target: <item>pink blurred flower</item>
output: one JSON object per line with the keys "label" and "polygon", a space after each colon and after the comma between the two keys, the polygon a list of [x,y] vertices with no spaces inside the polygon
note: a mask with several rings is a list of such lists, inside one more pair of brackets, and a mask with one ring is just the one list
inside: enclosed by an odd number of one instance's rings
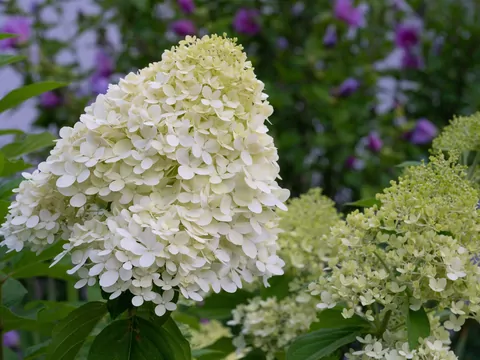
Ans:
{"label": "pink blurred flower", "polygon": [[29,40],[31,33],[31,22],[28,18],[20,16],[16,16],[8,18],[4,24],[0,28],[0,33],[16,34],[17,37],[7,39],[0,41],[0,49],[4,49],[13,48],[17,46],[21,45],[25,43]]}
{"label": "pink blurred flower", "polygon": [[334,13],[336,18],[343,21],[353,28],[357,28],[365,26],[365,20],[366,6],[362,5],[355,7],[352,0],[335,0],[334,5]]}
{"label": "pink blurred flower", "polygon": [[195,9],[195,5],[193,0],[177,0],[178,4],[184,13],[189,14],[193,13]]}
{"label": "pink blurred flower", "polygon": [[323,39],[323,43],[325,47],[332,47],[336,45],[337,41],[337,34],[335,25],[331,24],[326,28],[326,30]]}
{"label": "pink blurred flower", "polygon": [[431,122],[428,120],[423,118],[418,120],[414,129],[410,133],[408,137],[411,143],[416,144],[426,144],[430,143],[433,139],[437,135],[438,131],[437,127]]}
{"label": "pink blurred flower", "polygon": [[254,9],[247,9],[243,8],[243,9],[238,10],[236,14],[233,22],[233,26],[236,32],[248,35],[255,35],[260,32],[261,28],[258,20],[259,16],[259,12]]}
{"label": "pink blurred flower", "polygon": [[367,138],[367,146],[370,150],[374,152],[378,152],[382,149],[383,145],[383,142],[378,133],[373,131],[373,132],[370,133]]}
{"label": "pink blurred flower", "polygon": [[54,92],[53,91],[49,91],[49,92],[42,93],[40,96],[40,103],[42,107],[47,108],[53,108],[59,106],[62,102],[62,101],[61,97]]}
{"label": "pink blurred flower", "polygon": [[171,24],[171,28],[173,32],[179,36],[183,37],[189,35],[193,35],[196,33],[196,29],[195,24],[190,20],[186,19],[183,19],[175,21]]}

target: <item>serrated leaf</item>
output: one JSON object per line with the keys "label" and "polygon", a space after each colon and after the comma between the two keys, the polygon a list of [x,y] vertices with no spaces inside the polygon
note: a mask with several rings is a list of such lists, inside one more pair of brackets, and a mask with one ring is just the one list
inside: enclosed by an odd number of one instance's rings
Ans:
{"label": "serrated leaf", "polygon": [[20,88],[13,90],[0,100],[0,113],[15,107],[19,105],[23,102],[33,97],[35,97],[43,93],[68,85],[67,83],[49,81],[31,84],[24,86]]}
{"label": "serrated leaf", "polygon": [[12,55],[0,54],[0,67],[8,65],[25,59],[25,56],[16,55]]}
{"label": "serrated leaf", "polygon": [[353,327],[362,328],[367,328],[371,326],[371,323],[359,316],[355,314],[353,317],[346,319],[342,316],[342,309],[332,308],[334,309],[327,309],[320,312],[317,317],[317,321],[313,323],[310,327],[310,331],[326,328],[355,328]]}
{"label": "serrated leaf", "polygon": [[88,360],[191,360],[189,345],[182,335],[178,338],[178,333],[170,328],[170,324],[166,327],[158,327],[148,320],[138,317],[126,320],[119,320],[115,321],[109,325],[95,338],[88,355]]}
{"label": "serrated leaf", "polygon": [[359,336],[361,333],[357,327],[351,328],[322,329],[297,337],[289,347],[287,351],[286,360],[319,360],[334,353],[338,349],[355,341],[357,336]]}
{"label": "serrated leaf", "polygon": [[375,198],[370,198],[366,199],[362,199],[354,202],[346,203],[345,205],[357,207],[370,207],[376,205],[380,206],[381,204],[381,202]]}
{"label": "serrated leaf", "polygon": [[107,312],[106,304],[102,302],[90,302],[73,311],[64,319],[55,326],[52,332],[52,342],[48,348],[46,360],[74,360],[78,352],[88,336],[98,322],[104,317]]}
{"label": "serrated leaf", "polygon": [[18,281],[9,277],[5,282],[2,287],[2,304],[7,307],[11,307],[17,305],[21,303],[27,293],[28,293],[24,286]]}
{"label": "serrated leaf", "polygon": [[427,338],[430,334],[430,325],[428,317],[423,307],[416,311],[409,309],[407,319],[407,327],[408,341],[410,350],[416,349],[419,344],[419,338]]}
{"label": "serrated leaf", "polygon": [[5,145],[1,150],[5,157],[9,159],[14,159],[26,154],[34,152],[53,145],[55,139],[56,139],[54,135],[48,132],[45,132],[37,134],[28,134],[25,138],[15,142]]}

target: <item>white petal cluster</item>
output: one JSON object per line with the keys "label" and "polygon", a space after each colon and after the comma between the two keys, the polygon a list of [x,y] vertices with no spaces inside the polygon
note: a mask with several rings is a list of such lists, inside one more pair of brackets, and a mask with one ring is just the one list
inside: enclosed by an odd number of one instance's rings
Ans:
{"label": "white petal cluster", "polygon": [[283,261],[276,255],[277,223],[276,207],[286,210],[284,203],[289,195],[288,190],[280,188],[276,181],[279,171],[277,151],[264,123],[272,113],[262,82],[256,78],[251,64],[236,42],[216,35],[199,39],[190,37],[162,55],[162,60],[136,73],[130,73],[116,85],[110,85],[106,95],[99,95],[73,128],[62,128],[59,139],[47,160],[31,174],[27,173],[0,233],[6,238],[1,244],[19,251],[26,245],[37,252],[58,239],[66,240],[65,250],[58,258],[70,253],[74,267],[70,273],[78,272],[82,278],[76,286],[91,285],[98,279],[101,286],[113,298],[128,290],[134,295],[133,304],[138,307],[145,301],[154,301],[158,315],[176,307],[172,301],[174,289],[179,288],[184,297],[199,301],[209,290],[233,292],[242,287],[242,281],[250,282],[255,278],[282,274]]}

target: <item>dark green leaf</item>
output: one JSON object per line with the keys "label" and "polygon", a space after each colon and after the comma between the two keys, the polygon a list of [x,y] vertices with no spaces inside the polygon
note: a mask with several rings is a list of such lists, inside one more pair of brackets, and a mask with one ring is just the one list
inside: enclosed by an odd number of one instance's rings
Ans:
{"label": "dark green leaf", "polygon": [[418,166],[422,164],[422,162],[418,161],[406,161],[401,163],[397,165],[396,166],[396,167],[403,168],[413,166]]}
{"label": "dark green leaf", "polygon": [[412,350],[417,348],[419,344],[419,338],[427,338],[430,334],[430,325],[428,317],[423,307],[416,311],[409,309],[407,319],[407,325],[408,341],[410,349]]}
{"label": "dark green leaf", "polygon": [[25,56],[13,55],[0,54],[0,67],[8,65],[25,59]]}
{"label": "dark green leaf", "polygon": [[319,360],[333,353],[338,349],[353,342],[361,333],[357,327],[351,328],[321,329],[301,336],[295,339],[293,343],[289,346],[286,359],[289,360]]}
{"label": "dark green leaf", "polygon": [[19,356],[12,350],[6,347],[3,347],[3,359],[6,360],[18,360],[19,358]]}
{"label": "dark green leaf", "polygon": [[14,313],[9,309],[1,305],[0,310],[0,317],[2,318],[4,327],[4,331],[14,330],[18,330],[35,331],[48,336],[50,335],[54,325],[46,323],[42,323],[36,320],[36,315],[39,309],[35,309],[29,314],[22,314],[22,315]]}
{"label": "dark green leaf", "polygon": [[22,155],[34,152],[53,145],[54,144],[55,136],[47,131],[43,133],[35,134],[31,134],[27,135],[24,139],[5,145],[1,150],[7,159],[14,159],[19,157]]}
{"label": "dark green leaf", "polygon": [[211,295],[206,298],[202,306],[193,307],[188,309],[188,312],[196,315],[202,318],[221,320],[225,320],[231,318],[231,311],[238,305],[247,302],[248,299],[255,295],[243,290],[238,290],[235,294],[231,294],[223,292]]}
{"label": "dark green leaf", "polygon": [[124,312],[129,309],[133,307],[131,300],[132,300],[133,296],[128,290],[127,292],[123,292],[120,296],[112,300],[108,300],[107,303],[107,307],[110,315],[112,319],[115,319]]}
{"label": "dark green leaf", "polygon": [[57,324],[53,330],[52,335],[52,342],[49,347],[47,353],[47,360],[73,360],[85,341],[87,337],[95,326],[104,316],[107,312],[106,304],[102,302],[90,302],[73,311],[64,319]]}
{"label": "dark green leaf", "polygon": [[13,193],[12,192],[16,187],[17,189],[19,185],[22,180],[21,178],[17,178],[12,180],[6,181],[1,184],[0,185],[0,199],[7,199],[11,197]]}
{"label": "dark green leaf", "polygon": [[9,208],[10,204],[10,201],[0,200],[0,223],[4,223],[3,222],[5,218],[8,213]]}
{"label": "dark green leaf", "polygon": [[33,262],[30,266],[26,266],[20,269],[16,270],[12,277],[18,279],[22,279],[34,277],[47,277],[55,279],[67,280],[72,280],[72,275],[67,274],[67,270],[68,270],[73,266],[69,266],[61,264],[57,264],[51,268],[49,263],[45,262]]}
{"label": "dark green leaf", "polygon": [[31,269],[35,269],[38,265],[43,263],[48,260],[52,259],[63,250],[63,246],[62,242],[58,242],[47,248],[38,255],[34,252],[24,251],[17,255],[18,259],[16,258],[12,259],[12,264],[9,275],[16,278],[18,274],[25,275],[34,273],[29,270]]}
{"label": "dark green leaf", "polygon": [[342,328],[346,327],[351,328],[355,327],[362,328],[367,328],[371,326],[369,322],[358,315],[354,315],[353,317],[346,319],[342,316],[342,309],[332,308],[334,309],[328,309],[321,311],[317,317],[317,321],[313,323],[310,327],[310,331],[326,328]]}
{"label": "dark green leaf", "polygon": [[18,281],[12,278],[8,278],[2,287],[2,304],[7,307],[11,307],[15,305],[20,304],[27,293],[27,291],[23,285]]}
{"label": "dark green leaf", "polygon": [[280,300],[284,298],[290,294],[289,287],[290,282],[293,280],[293,277],[288,274],[281,276],[274,276],[268,280],[270,287],[261,287],[260,294],[263,300],[270,297],[274,297]]}
{"label": "dark green leaf", "polygon": [[105,328],[95,339],[90,349],[88,360],[191,360],[191,356],[188,343],[181,334],[179,339],[177,332],[171,330],[170,325],[165,328],[156,326],[151,322],[139,317],[131,319],[115,321]]}
{"label": "dark green leaf", "polygon": [[6,159],[3,171],[0,175],[0,176],[5,177],[7,177],[32,167],[32,165],[28,163],[27,163],[22,159],[21,158],[17,160],[12,160]]}
{"label": "dark green leaf", "polygon": [[173,319],[177,322],[187,325],[191,328],[198,330],[200,330],[200,323],[198,318],[196,317],[180,311],[176,311],[172,313],[172,315]]}
{"label": "dark green leaf", "polygon": [[344,204],[347,205],[357,207],[370,207],[376,205],[380,206],[381,204],[381,202],[375,198],[369,198],[367,199],[363,199],[353,202],[348,203]]}
{"label": "dark green leaf", "polygon": [[221,360],[226,358],[227,356],[235,351],[235,347],[233,346],[232,339],[227,337],[222,337],[212,344],[204,348],[195,350],[192,351],[192,355],[195,359],[200,360]]}
{"label": "dark green leaf", "polygon": [[49,344],[50,346],[51,340],[49,339],[39,344],[37,344],[27,348],[25,351],[25,356],[24,360],[32,360],[37,358],[46,354]]}
{"label": "dark green leaf", "polygon": [[170,316],[168,318],[161,328],[166,331],[166,337],[172,349],[171,354],[175,354],[175,360],[192,360],[191,351],[189,342],[185,338],[175,322]]}
{"label": "dark green leaf", "polygon": [[0,100],[0,113],[15,107],[19,105],[23,102],[31,98],[39,95],[46,92],[68,85],[67,83],[56,82],[52,81],[48,81],[44,82],[36,83],[28,85],[22,87],[11,91],[5,97]]}

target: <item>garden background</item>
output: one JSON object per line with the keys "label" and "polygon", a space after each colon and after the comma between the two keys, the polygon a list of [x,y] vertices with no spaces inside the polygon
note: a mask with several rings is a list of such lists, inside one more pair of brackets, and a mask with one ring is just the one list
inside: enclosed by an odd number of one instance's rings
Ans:
{"label": "garden background", "polygon": [[[73,125],[96,95],[106,92],[108,85],[129,73],[161,59],[161,53],[187,35],[222,34],[238,37],[254,66],[258,78],[264,82],[274,113],[269,127],[279,152],[282,183],[295,197],[313,187],[321,187],[344,214],[352,209],[347,203],[372,197],[400,174],[402,162],[425,159],[432,140],[454,115],[470,114],[478,110],[480,99],[480,47],[480,4],[474,0],[373,0],[369,1],[327,0],[166,0],[60,0],[30,1],[6,0],[0,4],[0,33],[16,33],[18,37],[0,41],[0,54],[20,55],[26,59],[0,68],[0,96],[20,86],[48,80],[67,82],[68,86],[47,92],[0,116],[0,127],[35,132],[48,131],[56,135],[61,127]],[[39,281],[29,283],[38,299],[59,300],[64,282],[43,278]],[[39,339],[22,335],[22,340],[14,338],[4,341],[20,352]],[[32,163],[45,157],[45,152],[39,151],[29,157]],[[466,352],[462,360],[479,358]],[[476,354],[474,340],[469,345],[471,354]],[[472,329],[468,336],[473,340],[478,332]],[[3,136],[3,143],[12,140]]]}

